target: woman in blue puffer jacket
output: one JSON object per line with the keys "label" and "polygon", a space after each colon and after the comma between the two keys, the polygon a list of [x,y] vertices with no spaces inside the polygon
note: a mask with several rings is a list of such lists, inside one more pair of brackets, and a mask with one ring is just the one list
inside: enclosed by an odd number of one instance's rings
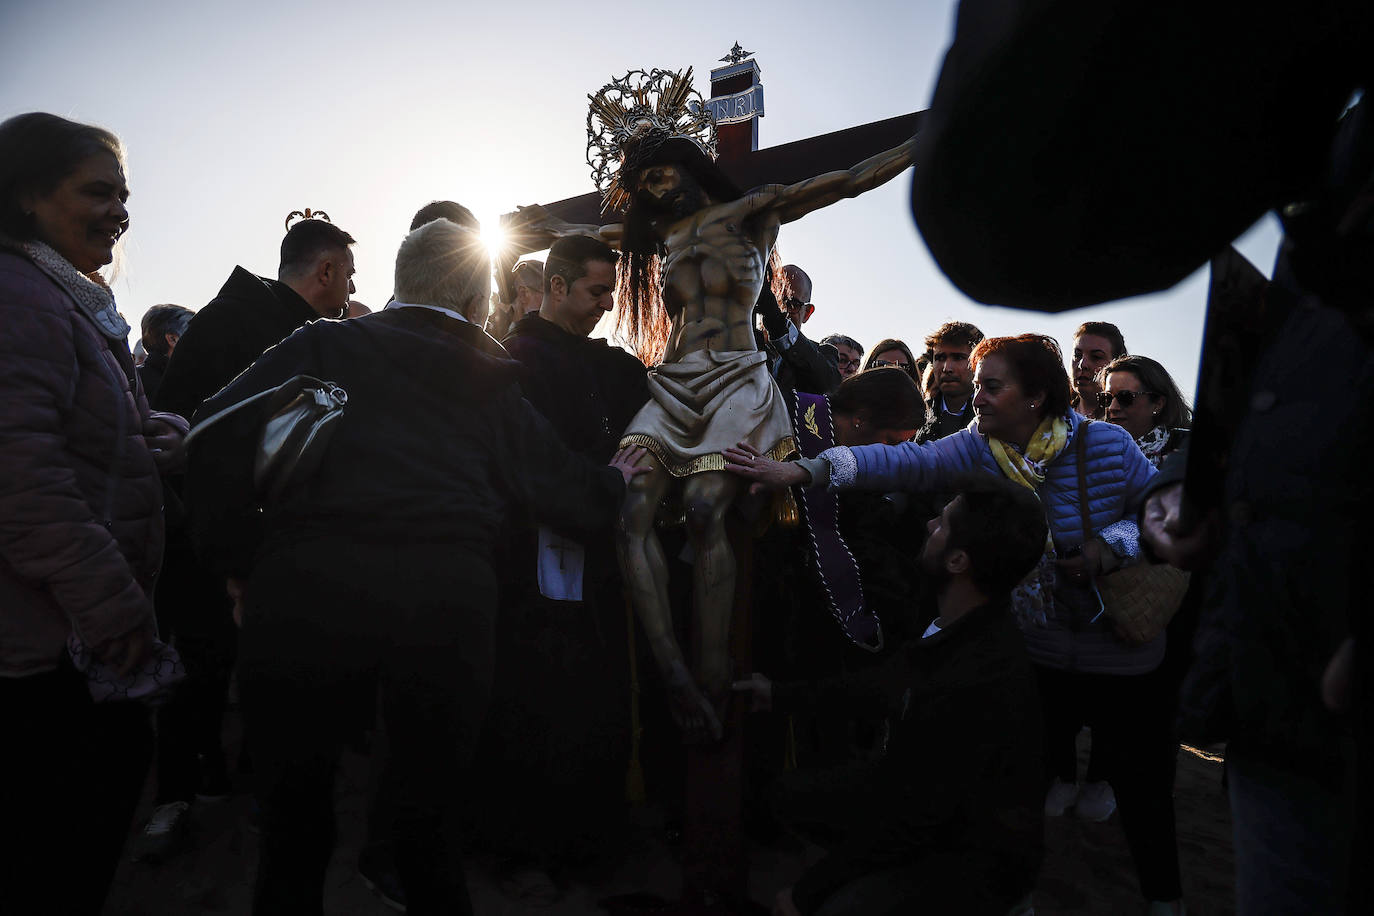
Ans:
{"label": "woman in blue puffer jacket", "polygon": [[[1111,758],[1107,765],[1145,898],[1167,913],[1182,907],[1171,792],[1177,744],[1171,732],[1173,698],[1154,675],[1164,655],[1164,634],[1141,646],[1122,640],[1103,613],[1093,578],[1136,560],[1139,550],[1135,519],[1145,488],[1156,472],[1127,432],[1112,424],[1087,421],[1069,408],[1069,386],[1058,344],[1047,336],[1027,334],[983,340],[969,357],[975,372],[974,422],[966,429],[933,443],[831,448],[814,459],[783,463],[770,461],[744,447],[727,451],[727,468],[763,489],[797,485],[887,491],[949,490],[956,476],[970,472],[1002,475],[1037,492],[1045,508],[1051,532],[1041,564],[1014,593],[1013,605],[1039,679],[1047,722],[1054,722],[1069,705],[1093,728],[1094,740]],[[1090,534],[1086,543],[1079,503],[1078,439],[1082,437]]]}

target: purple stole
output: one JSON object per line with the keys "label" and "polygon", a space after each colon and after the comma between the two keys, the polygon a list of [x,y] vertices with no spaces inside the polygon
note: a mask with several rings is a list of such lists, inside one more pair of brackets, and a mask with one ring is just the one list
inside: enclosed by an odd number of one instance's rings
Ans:
{"label": "purple stole", "polygon": [[[799,501],[806,521],[813,553],[831,611],[847,638],[864,650],[879,652],[883,646],[881,626],[877,616],[865,607],[859,567],[844,541],[838,527],[839,495],[828,489],[801,488]],[[798,447],[804,457],[814,458],[824,450],[835,445],[833,422],[828,399],[820,395],[795,392],[792,419]]]}

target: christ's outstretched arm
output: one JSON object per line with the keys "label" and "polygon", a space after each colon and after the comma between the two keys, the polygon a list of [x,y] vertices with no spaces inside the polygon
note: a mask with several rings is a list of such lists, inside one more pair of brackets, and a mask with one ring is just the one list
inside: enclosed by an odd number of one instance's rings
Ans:
{"label": "christ's outstretched arm", "polygon": [[787,223],[846,198],[855,197],[888,182],[913,164],[915,141],[915,137],[900,146],[875,155],[849,169],[823,174],[780,189],[775,193],[771,206],[781,223]]}
{"label": "christ's outstretched arm", "polygon": [[540,250],[547,247],[558,238],[580,235],[597,239],[611,247],[618,249],[623,233],[623,225],[618,223],[599,226],[592,224],[574,224],[553,216],[542,205],[519,206],[514,217],[502,227],[506,235],[507,244],[521,253]]}

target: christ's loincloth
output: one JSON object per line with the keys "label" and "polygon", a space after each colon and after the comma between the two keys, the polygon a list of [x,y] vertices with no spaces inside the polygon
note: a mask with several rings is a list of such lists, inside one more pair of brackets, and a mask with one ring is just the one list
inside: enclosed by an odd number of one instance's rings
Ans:
{"label": "christ's loincloth", "polygon": [[648,448],[675,478],[708,471],[724,471],[723,449],[745,442],[774,460],[784,460],[796,453],[787,404],[767,369],[767,355],[760,351],[718,351],[703,349],[688,354],[676,361],[662,364],[648,374],[650,400],[629,423],[620,445]]}

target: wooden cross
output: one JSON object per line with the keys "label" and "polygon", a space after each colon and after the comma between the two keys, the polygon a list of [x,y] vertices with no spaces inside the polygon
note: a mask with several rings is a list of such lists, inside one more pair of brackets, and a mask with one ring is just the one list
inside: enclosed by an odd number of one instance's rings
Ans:
{"label": "wooden cross", "polygon": [[[875,155],[903,144],[918,131],[923,112],[915,112],[766,149],[758,150],[758,121],[764,112],[759,66],[737,44],[711,74],[712,94],[708,101],[717,124],[717,165],[743,190],[767,184],[790,185],[827,172],[847,169]],[[726,739],[717,745],[688,747],[683,859],[684,899],[670,914],[728,913],[747,896],[748,863],[741,822],[743,800],[745,708],[736,702],[727,717]],[[749,671],[752,562],[752,538],[741,521],[732,514],[728,529],[737,566],[735,603],[731,637],[732,657],[742,670]],[[618,221],[620,213],[603,214],[600,194],[595,191],[543,205],[548,214],[571,223],[600,225]],[[522,253],[508,250],[497,273],[503,301],[514,301],[511,269]],[[503,226],[517,216],[513,213],[501,217]]]}
{"label": "wooden cross", "polygon": [[[712,93],[708,103],[717,115],[717,164],[738,187],[745,190],[767,184],[793,184],[829,171],[844,170],[878,153],[897,147],[917,133],[924,112],[910,113],[764,149],[758,149],[758,120],[763,116],[762,91],[757,63],[751,59],[716,68],[711,73]],[[543,205],[549,214],[572,223],[600,225],[617,221],[623,214],[601,212],[601,196],[594,191]],[[511,269],[523,253],[511,250],[503,254],[497,276],[503,302],[515,299]],[[503,226],[515,218],[515,212],[501,216]],[[721,112],[730,112],[728,122],[719,118]]]}

